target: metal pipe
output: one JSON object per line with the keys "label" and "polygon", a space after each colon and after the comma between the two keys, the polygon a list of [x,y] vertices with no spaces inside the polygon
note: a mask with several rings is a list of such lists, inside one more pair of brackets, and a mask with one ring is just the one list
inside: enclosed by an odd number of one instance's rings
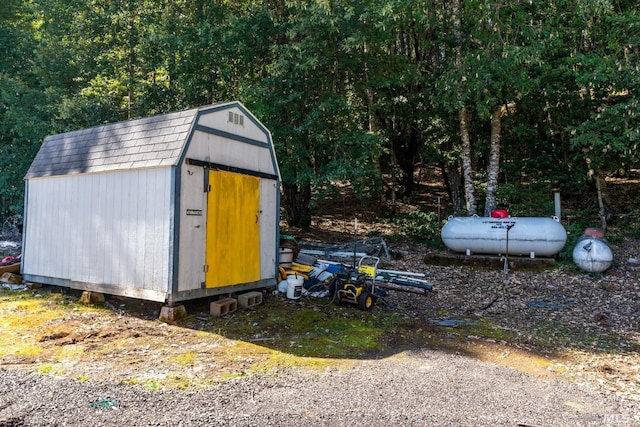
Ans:
{"label": "metal pipe", "polygon": [[514,227],[515,223],[506,226],[506,248],[504,260],[503,270],[505,274],[508,273],[508,263],[509,243],[509,233],[510,229]]}
{"label": "metal pipe", "polygon": [[555,217],[559,218],[560,220],[561,216],[561,205],[560,194],[559,192],[555,192],[554,195],[554,201],[555,213]]}

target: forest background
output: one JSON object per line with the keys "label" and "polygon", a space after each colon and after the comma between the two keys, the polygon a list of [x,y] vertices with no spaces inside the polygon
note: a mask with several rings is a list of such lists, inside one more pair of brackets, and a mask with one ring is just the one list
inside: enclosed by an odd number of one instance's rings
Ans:
{"label": "forest background", "polygon": [[374,2],[362,0],[235,0],[2,0],[0,10],[0,218],[19,218],[23,211],[24,175],[46,135],[229,100],[242,101],[272,133],[282,174],[284,215],[290,226],[308,227],[318,201],[336,197],[340,183],[364,203],[393,208],[395,202],[419,197],[418,170],[436,170],[448,192],[450,213],[488,215],[495,207],[509,208],[514,215],[550,214],[551,193],[593,195],[595,215],[604,225],[610,212],[606,178],[625,175],[638,167],[640,132],[640,11],[637,0],[382,0]]}

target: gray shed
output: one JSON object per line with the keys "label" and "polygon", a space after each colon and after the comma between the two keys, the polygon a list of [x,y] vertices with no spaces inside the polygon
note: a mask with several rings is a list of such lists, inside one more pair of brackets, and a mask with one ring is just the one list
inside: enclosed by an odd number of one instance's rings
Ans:
{"label": "gray shed", "polygon": [[28,281],[168,303],[221,294],[261,288],[275,285],[278,270],[280,175],[270,133],[240,102],[229,102],[140,119],[121,122],[50,136],[45,139],[25,178],[26,185],[22,264],[22,277]]}

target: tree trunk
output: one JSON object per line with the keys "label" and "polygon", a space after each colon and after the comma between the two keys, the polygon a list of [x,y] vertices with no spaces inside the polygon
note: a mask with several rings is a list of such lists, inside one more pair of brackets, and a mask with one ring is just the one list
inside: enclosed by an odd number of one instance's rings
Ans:
{"label": "tree trunk", "polygon": [[135,73],[137,60],[136,55],[137,34],[135,34],[135,18],[134,1],[129,1],[128,6],[127,35],[128,46],[127,57],[127,71],[128,75],[127,82],[127,119],[132,119],[135,114],[135,91],[134,87],[136,79]]}
{"label": "tree trunk", "polygon": [[492,211],[497,208],[496,195],[500,165],[501,131],[501,125],[502,107],[499,107],[492,113],[491,124],[490,149],[489,162],[487,171],[488,173],[486,197],[485,201],[484,216],[489,217]]}
{"label": "tree trunk", "polygon": [[[462,168],[463,172],[466,207],[468,215],[477,215],[477,209],[474,192],[471,153],[471,144],[468,126],[468,111],[466,108],[463,94],[465,86],[465,76],[463,75],[458,86],[458,97],[461,104],[458,111],[459,129],[460,136],[462,143]],[[451,4],[453,21],[454,32],[456,40],[455,55],[455,68],[459,71],[463,70],[462,63],[462,45],[460,0],[452,0]]]}
{"label": "tree trunk", "polygon": [[392,205],[395,205],[397,198],[396,185],[399,180],[397,171],[398,173],[397,161],[393,142],[391,143],[390,158],[391,178],[389,188],[390,186],[390,196],[389,196]]}
{"label": "tree trunk", "polygon": [[465,206],[465,202],[461,171],[460,170],[459,164],[447,165],[441,163],[441,168],[445,185],[454,209],[454,212],[459,212],[463,210]]}
{"label": "tree trunk", "polygon": [[392,190],[391,198],[394,202],[397,197],[401,198],[412,194],[415,189],[414,175],[415,171],[416,156],[419,149],[419,134],[413,129],[404,132],[400,132],[391,139],[390,161],[392,180],[391,190]]}
{"label": "tree trunk", "polygon": [[396,162],[402,173],[400,178],[400,182],[403,188],[402,195],[405,196],[411,195],[415,188],[414,176],[415,170],[416,156],[419,145],[419,136],[413,125],[407,133],[399,136],[391,146],[394,152],[392,157]]}
{"label": "tree trunk", "polygon": [[606,212],[605,203],[608,199],[608,196],[606,186],[606,182],[604,177],[601,171],[597,171],[595,177],[595,181],[596,185],[597,195],[599,210],[599,214],[601,222],[602,230],[606,232],[607,224],[607,219]]}
{"label": "tree trunk", "polygon": [[477,215],[477,210],[473,182],[472,164],[471,157],[471,143],[468,128],[468,112],[464,106],[459,111],[459,120],[460,134],[462,141],[462,161],[466,207],[468,215]]}
{"label": "tree trunk", "polygon": [[311,195],[311,188],[310,184],[293,184],[283,183],[283,201],[285,214],[288,224],[293,227],[308,228],[311,224],[311,211],[310,207]]}

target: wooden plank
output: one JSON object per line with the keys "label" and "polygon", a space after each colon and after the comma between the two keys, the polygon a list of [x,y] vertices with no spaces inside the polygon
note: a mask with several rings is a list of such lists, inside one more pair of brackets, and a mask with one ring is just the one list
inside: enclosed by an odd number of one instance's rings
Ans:
{"label": "wooden plank", "polygon": [[19,273],[20,269],[21,263],[17,263],[5,266],[0,266],[0,275],[1,275],[7,272],[12,273]]}
{"label": "wooden plank", "polygon": [[[463,254],[447,252],[442,252],[438,253],[432,253],[425,255],[424,260],[425,264],[431,265],[454,266],[465,266],[479,268],[494,269],[498,270],[504,268],[504,260],[501,256],[495,255],[486,255],[476,254],[469,256]],[[531,271],[544,270],[555,267],[556,263],[555,259],[551,258],[536,258],[509,256],[508,261],[510,269],[522,271]]]}
{"label": "wooden plank", "polygon": [[380,288],[398,291],[418,294],[423,295],[427,295],[432,291],[429,289],[417,287],[407,286],[391,283],[376,283],[375,287],[380,287]]}

